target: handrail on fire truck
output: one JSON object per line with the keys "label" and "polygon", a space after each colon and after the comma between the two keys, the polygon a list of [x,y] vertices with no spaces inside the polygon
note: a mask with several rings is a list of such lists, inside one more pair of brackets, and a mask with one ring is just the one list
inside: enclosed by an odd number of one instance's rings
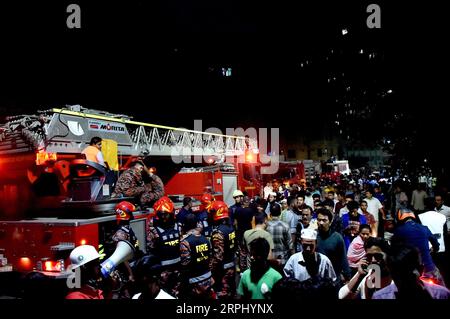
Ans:
{"label": "handrail on fire truck", "polygon": [[[258,150],[257,140],[248,137],[227,135],[205,132],[135,121],[131,120],[129,116],[84,108],[77,105],[64,108],[55,108],[39,112],[39,115],[21,115],[7,118],[10,121],[0,126],[0,153],[16,153],[20,145],[24,150],[37,149],[45,149],[50,152],[79,153],[85,146],[87,141],[77,136],[70,136],[61,134],[65,127],[69,130],[68,124],[62,121],[61,115],[67,116],[66,121],[73,119],[95,120],[118,123],[126,127],[124,133],[126,140],[119,143],[119,153],[123,155],[138,155],[142,154],[158,156],[172,156],[176,155],[189,156],[197,155],[218,156],[237,156],[245,154],[246,150]],[[18,143],[12,138],[8,138],[8,132],[10,136],[19,133],[24,142]]]}

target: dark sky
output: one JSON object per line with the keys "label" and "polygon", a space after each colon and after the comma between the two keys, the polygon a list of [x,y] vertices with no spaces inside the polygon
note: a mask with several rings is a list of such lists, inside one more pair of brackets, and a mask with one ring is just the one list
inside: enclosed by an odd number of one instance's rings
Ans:
{"label": "dark sky", "polygon": [[[68,104],[79,104],[88,107],[134,115],[136,119],[160,124],[193,126],[193,119],[204,119],[207,126],[272,126],[316,131],[315,125],[326,122],[336,109],[335,100],[342,91],[327,84],[328,74],[344,71],[355,90],[368,87],[374,91],[390,88],[396,93],[385,106],[409,110],[413,104],[437,106],[446,86],[435,74],[444,73],[445,37],[443,11],[433,5],[415,6],[405,1],[376,2],[382,7],[382,30],[369,30],[366,26],[366,6],[372,2],[354,1],[302,2],[295,7],[290,1],[280,1],[264,4],[256,0],[236,1],[177,0],[133,1],[47,1],[19,2],[2,6],[0,21],[2,48],[0,65],[3,82],[0,97],[0,114],[27,112]],[[65,25],[67,3],[80,3],[82,11],[82,30],[68,30]],[[355,53],[361,48],[381,56],[374,65],[360,60]],[[220,67],[232,67],[232,78],[226,78],[219,75]],[[324,62],[332,49],[344,52],[328,62]],[[303,60],[313,63],[307,68],[298,67]],[[349,34],[344,38],[341,33],[342,28],[349,28]]]}

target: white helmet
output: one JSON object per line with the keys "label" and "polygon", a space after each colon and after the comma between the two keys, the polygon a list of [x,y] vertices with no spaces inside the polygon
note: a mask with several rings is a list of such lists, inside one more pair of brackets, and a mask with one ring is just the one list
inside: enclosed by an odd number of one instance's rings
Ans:
{"label": "white helmet", "polygon": [[233,199],[234,198],[238,196],[244,196],[244,194],[239,190],[235,190],[232,195]]}
{"label": "white helmet", "polygon": [[71,252],[70,257],[72,269],[78,268],[79,267],[89,262],[101,257],[101,256],[92,245],[82,245],[77,247]]}

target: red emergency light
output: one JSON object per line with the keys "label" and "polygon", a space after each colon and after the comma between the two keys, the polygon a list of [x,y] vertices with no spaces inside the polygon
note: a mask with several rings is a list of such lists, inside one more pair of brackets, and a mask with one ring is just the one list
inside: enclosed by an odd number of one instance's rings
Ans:
{"label": "red emergency light", "polygon": [[55,153],[48,153],[44,151],[45,152],[40,152],[36,153],[36,165],[45,165],[50,161],[56,162],[57,160],[57,154]]}
{"label": "red emergency light", "polygon": [[80,241],[80,245],[86,245],[87,242],[86,239],[81,239]]}
{"label": "red emergency light", "polygon": [[25,270],[31,270],[32,268],[32,266],[31,259],[27,257],[21,257],[19,263],[21,268]]}
{"label": "red emergency light", "polygon": [[44,262],[43,269],[44,271],[55,272],[59,272],[62,270],[63,266],[62,261],[52,261],[48,260]]}

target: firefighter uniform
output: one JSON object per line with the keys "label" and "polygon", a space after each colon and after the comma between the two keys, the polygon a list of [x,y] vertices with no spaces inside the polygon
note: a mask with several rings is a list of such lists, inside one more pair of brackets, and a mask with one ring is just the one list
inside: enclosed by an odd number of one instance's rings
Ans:
{"label": "firefighter uniform", "polygon": [[235,242],[235,233],[234,228],[227,223],[216,226],[212,233],[212,239],[213,257],[211,263],[211,267],[215,284],[214,288],[219,298],[229,299],[233,298],[235,290],[235,255],[236,251]]}
{"label": "firefighter uniform", "polygon": [[200,229],[201,227],[201,232],[203,236],[204,236],[208,239],[210,239],[212,234],[212,226],[210,222],[209,217],[207,210],[202,210],[197,214],[197,218]]}
{"label": "firefighter uniform", "polygon": [[164,185],[161,179],[156,175],[152,175],[150,184],[146,184],[145,187],[145,191],[140,197],[140,201],[143,205],[147,205],[151,204],[157,200],[164,196]]}
{"label": "firefighter uniform", "polygon": [[180,232],[177,224],[173,224],[171,228],[164,229],[155,225],[149,227],[147,234],[147,251],[152,253],[161,259],[161,264],[164,268],[164,270],[161,274],[161,284],[164,289],[174,296],[178,296],[180,283],[179,277],[180,259]]}
{"label": "firefighter uniform", "polygon": [[112,240],[116,243],[120,241],[126,241],[130,242],[133,247],[137,250],[139,249],[139,242],[134,232],[129,225],[122,225],[115,233],[112,238]]}
{"label": "firefighter uniform", "polygon": [[122,196],[127,197],[138,197],[142,205],[149,205],[160,198],[164,195],[164,187],[163,183],[160,178],[156,175],[152,175],[150,183],[146,184],[144,182],[141,172],[132,167],[124,172],[119,178],[116,184],[112,197],[118,197]]}
{"label": "firefighter uniform", "polygon": [[183,237],[180,244],[181,264],[183,271],[183,286],[184,298],[188,298],[191,297],[195,299],[215,299],[215,294],[212,288],[213,284],[212,274],[210,270],[210,263],[211,245],[209,241],[195,229],[194,229],[187,232]]}

